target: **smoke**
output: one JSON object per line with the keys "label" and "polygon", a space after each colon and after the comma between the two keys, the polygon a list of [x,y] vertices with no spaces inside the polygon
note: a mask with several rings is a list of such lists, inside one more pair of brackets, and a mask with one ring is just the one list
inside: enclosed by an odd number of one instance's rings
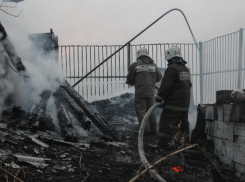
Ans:
{"label": "smoke", "polygon": [[[29,59],[21,59],[26,68],[26,71],[21,71],[17,73],[7,64],[4,57],[5,53],[4,48],[0,42],[0,80],[1,78],[0,87],[0,112],[6,104],[6,100],[11,97],[12,105],[16,104],[21,106],[25,110],[29,110],[31,106],[37,104],[40,100],[40,95],[44,90],[48,90],[52,93],[56,91],[56,90],[64,79],[62,73],[61,69],[58,63],[58,61],[54,60],[54,51],[45,52],[42,48],[37,50],[32,43],[31,48],[27,48],[21,50],[29,50],[29,52],[22,52],[23,55],[29,55],[22,57],[26,57]],[[27,46],[31,44],[22,44],[24,43],[16,45]],[[54,103],[54,98],[50,100]],[[44,41],[41,45],[45,45]]]}
{"label": "smoke", "polygon": [[89,97],[87,100],[90,102],[104,100],[112,98],[126,93],[134,93],[135,91],[135,87],[133,86],[130,87],[125,89],[121,89],[113,90],[113,92],[110,92],[106,95],[101,96],[97,96]]}
{"label": "smoke", "polygon": [[58,118],[57,117],[57,110],[55,102],[55,98],[52,96],[51,96],[48,101],[46,112],[49,116],[50,115],[53,120],[54,126],[55,124],[56,130],[57,130],[61,132],[61,130]]}
{"label": "smoke", "polygon": [[[36,59],[37,60],[30,61],[28,60],[24,62],[27,71],[27,75],[26,76],[23,72],[21,76],[22,82],[17,82],[16,85],[17,90],[15,93],[14,97],[15,101],[23,107],[28,108],[30,104],[38,102],[40,98],[39,95],[45,90],[50,90],[52,94],[59,86],[63,79],[63,78],[59,71],[59,67],[58,63],[57,63],[49,57],[47,56],[41,56]],[[14,81],[18,81],[19,77],[18,79]]]}
{"label": "smoke", "polygon": [[1,43],[0,44],[0,81],[0,112],[2,111],[3,107],[3,106],[7,100],[8,96],[14,93],[14,87],[12,82],[11,84],[11,79],[8,73],[8,68],[6,64],[6,54],[3,47]]}

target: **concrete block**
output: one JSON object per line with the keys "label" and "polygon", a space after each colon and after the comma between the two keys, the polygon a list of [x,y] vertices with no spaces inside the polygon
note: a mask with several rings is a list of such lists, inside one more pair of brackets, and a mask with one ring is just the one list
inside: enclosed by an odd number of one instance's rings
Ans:
{"label": "concrete block", "polygon": [[216,103],[219,104],[229,103],[231,102],[231,98],[230,96],[233,91],[234,90],[218,90],[220,91],[216,91]]}
{"label": "concrete block", "polygon": [[216,120],[215,120],[213,124],[213,136],[215,136],[215,137],[231,141],[233,142],[234,140],[234,136],[233,138],[234,134],[233,128],[234,123],[230,122],[226,123],[228,122],[224,122]]}
{"label": "concrete block", "polygon": [[230,141],[214,137],[214,153],[219,156],[222,161],[223,157],[225,161],[225,159],[233,160],[233,153],[234,153],[233,151],[234,143]]}
{"label": "concrete block", "polygon": [[220,157],[223,157],[224,156],[223,151],[222,143],[222,139],[214,137],[213,136],[214,148],[214,154]]}
{"label": "concrete block", "polygon": [[225,164],[226,164],[232,169],[236,168],[235,167],[235,163],[233,159],[229,159],[224,156],[219,156],[220,161],[221,161]]}
{"label": "concrete block", "polygon": [[224,122],[231,122],[231,117],[233,109],[233,104],[224,104],[223,107],[223,116]]}
{"label": "concrete block", "polygon": [[205,117],[206,120],[213,120],[211,121],[216,120],[217,120],[217,106],[215,105],[207,105],[207,107]]}
{"label": "concrete block", "polygon": [[234,123],[234,135],[245,137],[245,123]]}
{"label": "concrete block", "polygon": [[234,160],[234,143],[230,141],[226,140],[224,140],[222,141],[223,151],[224,157],[228,158],[226,159]]}
{"label": "concrete block", "polygon": [[239,172],[240,173],[245,174],[245,166],[241,164],[235,162],[234,167],[235,165],[235,171]]}
{"label": "concrete block", "polygon": [[245,145],[245,137],[243,136],[234,136],[234,140],[236,144]]}
{"label": "concrete block", "polygon": [[217,109],[217,120],[223,121],[223,117],[224,113],[223,106],[218,106]]}
{"label": "concrete block", "polygon": [[234,153],[234,160],[235,162],[240,164],[245,165],[245,145],[243,145],[235,144],[234,147],[234,151],[233,149]]}
{"label": "concrete block", "polygon": [[213,140],[213,123],[215,122],[208,120],[206,120],[205,132],[207,135],[207,139],[209,140]]}
{"label": "concrete block", "polygon": [[232,112],[231,119],[232,122],[241,123],[245,123],[245,103],[236,103],[238,104],[234,104],[234,108]]}

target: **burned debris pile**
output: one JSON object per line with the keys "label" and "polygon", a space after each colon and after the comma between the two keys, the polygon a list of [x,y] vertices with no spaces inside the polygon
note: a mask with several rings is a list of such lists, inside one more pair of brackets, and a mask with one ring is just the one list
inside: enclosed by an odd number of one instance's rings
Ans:
{"label": "burned debris pile", "polygon": [[[115,130],[94,108],[86,101],[64,80],[64,83],[54,94],[57,111],[57,116],[60,125],[61,131],[66,141],[77,142],[78,137],[73,127],[73,122],[79,123],[80,127],[85,131],[91,129],[91,120],[97,128],[107,137],[113,139],[117,139],[117,135]],[[40,101],[34,108],[27,112],[22,110],[21,106],[14,105],[12,108],[8,108],[2,112],[2,116],[1,121],[6,123],[10,122],[11,126],[21,129],[29,129],[32,131],[38,131],[36,130],[45,131],[54,131],[57,129],[53,123],[53,119],[48,115],[46,113],[47,102],[50,97],[51,92],[46,90],[42,92]]]}
{"label": "burned debris pile", "polygon": [[[138,175],[143,169],[139,159],[137,142],[138,134],[138,124],[133,124],[136,120],[134,110],[133,94],[126,94],[105,101],[89,103],[71,87],[67,81],[63,81],[56,90],[42,89],[39,102],[33,104],[27,111],[20,106],[14,105],[14,101],[7,103],[11,106],[2,110],[0,122],[0,181],[38,182],[47,181],[64,181],[69,182],[80,181],[87,182],[91,181],[120,182],[128,181]],[[145,146],[146,156],[152,165],[163,157],[165,158],[152,167],[165,179],[169,182],[180,181],[199,182],[206,181],[210,182],[237,181],[243,181],[244,160],[244,135],[242,122],[244,122],[243,105],[226,106],[218,103],[216,106],[209,105],[199,108],[199,115],[192,142],[200,144],[205,150],[191,147],[178,153],[178,151],[154,150]],[[5,62],[17,72],[25,72],[23,79],[28,77],[26,69],[8,38],[4,28],[0,25],[0,37],[5,50],[0,53],[0,60]],[[59,128],[54,117],[49,114],[48,103],[52,98],[54,102]],[[156,181],[147,173],[132,181]],[[152,143],[157,140],[157,136],[144,136],[144,143]],[[187,145],[180,142],[181,136],[176,136],[176,140],[183,145],[176,146],[176,150]],[[119,122],[124,123],[122,127],[114,127]],[[233,125],[228,118],[236,118]],[[214,154],[219,155],[220,162],[212,153],[214,148]],[[210,143],[207,139],[213,140],[214,146]],[[215,113],[217,107],[218,120]],[[226,129],[228,134],[222,135]],[[238,93],[233,99],[238,98]],[[157,116],[160,113],[158,109]]]}
{"label": "burned debris pile", "polygon": [[[134,128],[132,124],[126,124],[122,127],[116,129],[118,141],[112,141],[104,140],[101,134],[97,135],[98,131],[91,127],[89,132],[89,137],[78,137],[75,142],[68,141],[64,141],[65,135],[61,135],[54,131],[43,131],[37,130],[34,132],[28,129],[13,128],[14,121],[11,119],[6,122],[1,122],[1,126],[0,159],[2,164],[1,168],[6,171],[0,170],[0,179],[4,181],[18,179],[27,182],[40,181],[65,181],[69,182],[74,181],[94,181],[122,182],[129,181],[140,172],[143,170],[142,166],[139,160],[137,149],[138,126]],[[202,152],[196,148],[192,148],[176,155],[169,157],[154,168],[168,182],[180,181],[201,182],[220,182],[224,181],[218,172],[214,168],[208,159],[204,156]],[[175,151],[155,150],[148,148],[146,144],[156,141],[157,136],[145,136],[144,139],[146,156],[151,164]],[[225,176],[228,181],[235,181],[234,173],[222,163],[213,155],[209,146],[203,145],[206,150],[207,155],[211,160]],[[135,181],[146,181],[151,182],[156,181],[147,173]],[[72,118],[66,102],[63,102],[61,107],[69,113],[68,116],[73,120],[79,117],[77,115]],[[58,92],[56,97],[63,101]]]}
{"label": "burned debris pile", "polygon": [[[134,102],[135,97],[133,93],[126,93],[115,97],[113,97],[109,99],[101,100],[92,102],[91,105],[109,121],[112,122],[116,121],[119,122],[133,123],[137,123],[138,121],[136,116],[135,107],[135,100]],[[161,108],[157,108],[156,110],[156,114],[157,118],[160,118],[161,110]]]}

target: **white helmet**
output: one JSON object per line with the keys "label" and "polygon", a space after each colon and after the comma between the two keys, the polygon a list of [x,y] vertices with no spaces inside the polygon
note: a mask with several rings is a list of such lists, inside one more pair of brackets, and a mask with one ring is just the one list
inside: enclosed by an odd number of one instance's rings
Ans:
{"label": "white helmet", "polygon": [[146,56],[149,57],[149,54],[146,48],[142,47],[144,48],[140,48],[137,52],[136,55],[137,59],[142,56]]}
{"label": "white helmet", "polygon": [[174,57],[181,57],[182,59],[182,56],[180,48],[176,46],[171,46],[173,47],[169,47],[165,52],[165,59],[168,60],[169,60]]}

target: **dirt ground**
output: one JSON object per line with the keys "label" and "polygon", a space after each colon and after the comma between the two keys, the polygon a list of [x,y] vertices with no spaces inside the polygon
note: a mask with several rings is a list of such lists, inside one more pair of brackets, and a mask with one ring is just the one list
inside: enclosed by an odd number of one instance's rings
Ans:
{"label": "dirt ground", "polygon": [[[0,161],[1,165],[0,172],[0,182],[24,181],[25,182],[42,182],[46,181],[57,182],[124,182],[129,181],[140,172],[144,170],[139,159],[137,137],[138,139],[138,127],[135,113],[132,94],[125,94],[121,96],[102,101],[93,102],[92,104],[115,128],[118,134],[118,141],[109,141],[102,137],[101,133],[95,129],[88,133],[87,137],[81,138],[77,144],[54,141],[51,136],[42,138],[42,134],[38,134],[38,138],[49,145],[48,149],[32,142],[30,137],[24,137],[17,131],[10,132],[9,129],[0,128],[0,132],[7,133],[10,138],[6,137],[0,137]],[[174,181],[203,182],[206,181],[212,182],[214,181],[221,182],[220,178],[215,179],[215,171],[207,159],[198,150],[190,150],[180,155],[177,155],[155,169],[169,182]],[[147,143],[155,143],[157,140],[157,136],[144,136],[144,143],[146,156],[149,162],[152,163],[160,159],[173,151],[157,150],[152,150],[147,147]],[[40,164],[36,167],[29,163],[20,161],[15,154],[31,156],[45,159],[47,166],[41,169]],[[152,182],[154,181],[147,172],[143,177],[140,178],[136,181]],[[177,172],[172,168],[181,165],[184,172]],[[15,143],[11,142],[11,137],[17,138],[19,142]],[[207,154],[218,164],[218,161],[210,154]],[[160,112],[157,111],[158,118]]]}
{"label": "dirt ground", "polygon": [[[79,182],[83,181],[100,182],[98,181],[107,182],[123,182],[130,181],[138,172],[143,170],[138,154],[137,139],[138,134],[135,127],[129,126],[132,128],[122,128],[122,130],[117,130],[120,137],[119,142],[107,142],[97,139],[90,141],[90,148],[83,147],[85,146],[77,147],[67,146],[63,144],[53,143],[49,143],[50,147],[47,149],[26,141],[22,146],[9,144],[0,142],[0,146],[1,150],[10,150],[13,154],[30,155],[34,157],[39,157],[51,159],[52,160],[45,162],[50,165],[43,169],[39,169],[31,165],[24,162],[19,162],[14,156],[10,155],[0,158],[2,162],[2,169],[0,172],[0,181],[13,181],[13,178],[9,175],[6,176],[6,172],[2,170],[4,169],[10,173],[17,176],[20,180],[27,182],[41,182],[45,181],[60,182]],[[167,155],[171,151],[157,150],[153,150],[146,147],[145,151],[147,157],[150,162],[154,162]],[[199,167],[196,171],[196,175],[192,170],[184,174],[185,178],[189,175],[194,176],[187,181],[204,181],[210,178],[205,172],[206,176],[201,176]],[[172,175],[168,176],[168,181],[175,181],[181,177],[176,177],[176,175],[180,175],[171,168],[171,163],[166,166],[164,166],[165,170]],[[156,136],[148,136],[144,138],[145,144],[152,143],[156,140]],[[142,177],[137,181],[155,181],[147,174],[143,177]],[[210,170],[210,165],[204,166],[200,170]],[[13,162],[19,166],[17,169],[13,169]]]}

